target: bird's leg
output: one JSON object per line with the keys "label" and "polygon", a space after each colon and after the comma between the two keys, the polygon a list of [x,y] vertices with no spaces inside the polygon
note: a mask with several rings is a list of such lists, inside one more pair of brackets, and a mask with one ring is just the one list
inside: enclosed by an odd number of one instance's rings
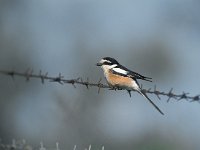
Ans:
{"label": "bird's leg", "polygon": [[131,98],[131,90],[127,90],[128,93]]}
{"label": "bird's leg", "polygon": [[119,88],[112,86],[108,89],[111,90],[115,90],[115,91]]}
{"label": "bird's leg", "polygon": [[113,86],[110,85],[109,91],[110,90],[115,90],[115,91],[119,90],[123,90],[123,88],[121,88],[121,87],[117,85]]}

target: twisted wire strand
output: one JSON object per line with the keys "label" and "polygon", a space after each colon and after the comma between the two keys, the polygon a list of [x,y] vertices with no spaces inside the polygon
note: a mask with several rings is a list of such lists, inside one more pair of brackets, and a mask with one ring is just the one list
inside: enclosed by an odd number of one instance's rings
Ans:
{"label": "twisted wire strand", "polygon": [[[56,82],[62,85],[65,84],[70,84],[74,86],[75,89],[76,87],[76,85],[84,85],[88,89],[91,87],[97,87],[98,89],[98,94],[102,88],[106,88],[110,90],[123,90],[121,89],[115,88],[111,88],[111,87],[105,84],[101,83],[102,79],[100,78],[101,79],[97,82],[90,82],[88,77],[87,80],[84,80],[80,77],[73,79],[65,79],[63,75],[60,72],[57,77],[56,75],[55,77],[51,76],[48,75],[48,72],[44,73],[40,70],[38,74],[34,73],[32,69],[28,69],[24,72],[19,72],[12,70],[11,71],[5,70],[0,70],[0,74],[4,74],[5,75],[10,76],[14,79],[15,76],[19,76],[23,77],[28,81],[32,78],[40,79],[42,84],[44,84],[46,80],[47,81],[52,82]],[[172,88],[167,92],[161,91],[157,89],[156,84],[153,89],[144,89],[141,84],[141,87],[144,92],[149,94],[153,94],[157,96],[160,101],[161,99],[160,95],[161,96],[165,96],[168,97],[167,101],[168,103],[171,99],[180,100],[184,100],[182,99],[192,102],[196,101],[200,102],[200,95],[190,96],[189,93],[184,92],[180,94],[177,94],[173,92],[173,88]]]}

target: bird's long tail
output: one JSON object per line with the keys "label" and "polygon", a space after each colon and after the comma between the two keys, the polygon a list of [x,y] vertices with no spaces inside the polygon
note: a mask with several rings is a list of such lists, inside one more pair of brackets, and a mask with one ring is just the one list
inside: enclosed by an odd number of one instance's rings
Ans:
{"label": "bird's long tail", "polygon": [[138,90],[137,91],[149,101],[163,116],[165,114],[159,109],[157,105],[155,105],[151,99],[145,94],[147,93],[145,93],[140,89]]}

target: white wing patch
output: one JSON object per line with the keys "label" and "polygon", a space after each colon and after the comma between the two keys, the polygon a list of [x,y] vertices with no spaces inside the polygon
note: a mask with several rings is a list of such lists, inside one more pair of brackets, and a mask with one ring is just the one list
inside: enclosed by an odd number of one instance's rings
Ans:
{"label": "white wing patch", "polygon": [[124,70],[119,68],[113,68],[114,71],[122,74],[127,75],[127,71]]}
{"label": "white wing patch", "polygon": [[117,64],[114,64],[108,67],[111,69],[117,66]]}

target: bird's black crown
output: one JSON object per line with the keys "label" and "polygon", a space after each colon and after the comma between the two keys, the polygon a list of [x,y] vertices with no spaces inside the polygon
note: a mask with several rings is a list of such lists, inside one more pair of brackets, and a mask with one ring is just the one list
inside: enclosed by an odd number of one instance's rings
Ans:
{"label": "bird's black crown", "polygon": [[108,57],[104,57],[103,60],[107,60],[108,62],[108,63],[112,65],[113,64],[119,64],[118,61],[117,62],[114,58]]}

